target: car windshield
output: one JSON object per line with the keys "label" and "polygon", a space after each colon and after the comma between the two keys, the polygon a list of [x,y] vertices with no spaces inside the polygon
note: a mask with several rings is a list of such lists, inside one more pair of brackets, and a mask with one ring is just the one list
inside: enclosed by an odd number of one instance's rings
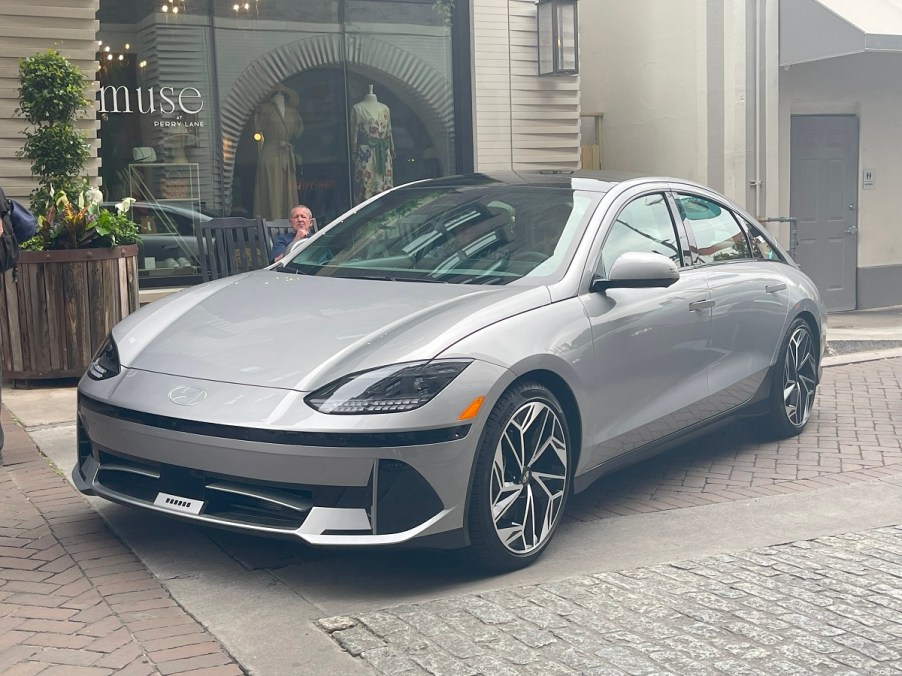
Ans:
{"label": "car windshield", "polygon": [[474,284],[506,284],[524,279],[532,283],[547,283],[563,275],[599,197],[597,193],[576,191],[569,187],[511,186],[497,184],[488,186],[442,187],[411,186],[392,191],[348,216],[311,240],[276,270],[286,270],[303,274],[387,280]]}

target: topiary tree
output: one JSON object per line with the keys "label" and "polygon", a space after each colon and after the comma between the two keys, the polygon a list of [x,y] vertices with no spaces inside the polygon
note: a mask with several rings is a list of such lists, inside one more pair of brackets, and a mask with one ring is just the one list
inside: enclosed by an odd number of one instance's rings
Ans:
{"label": "topiary tree", "polygon": [[74,124],[90,103],[85,95],[90,83],[84,74],[57,51],[51,50],[21,59],[19,63],[19,111],[32,127],[25,132],[26,141],[18,156],[30,159],[33,174],[38,178],[38,186],[31,194],[31,207],[35,214],[44,214],[53,204],[55,195],[62,191],[71,194],[82,193],[88,182],[81,177],[84,166],[90,156],[89,145],[85,134],[76,129]]}

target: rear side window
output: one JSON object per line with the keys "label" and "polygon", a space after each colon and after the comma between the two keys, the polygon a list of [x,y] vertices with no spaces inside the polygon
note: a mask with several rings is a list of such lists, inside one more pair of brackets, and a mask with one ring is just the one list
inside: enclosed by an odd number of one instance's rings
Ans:
{"label": "rear side window", "polygon": [[708,264],[734,260],[753,259],[753,254],[745,234],[731,211],[710,200],[700,196],[683,194],[677,194],[676,199],[680,214],[688,230],[692,233],[694,242],[690,247],[693,264]]}
{"label": "rear side window", "polygon": [[746,219],[741,217],[741,221],[748,232],[752,250],[752,254],[755,259],[764,260],[775,260],[784,261],[783,256],[775,249],[771,245],[762,233],[760,228]]}

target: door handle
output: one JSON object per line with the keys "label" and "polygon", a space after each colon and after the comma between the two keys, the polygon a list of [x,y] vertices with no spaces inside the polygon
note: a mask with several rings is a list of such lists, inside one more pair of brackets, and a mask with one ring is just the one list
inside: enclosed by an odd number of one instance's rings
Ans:
{"label": "door handle", "polygon": [[704,309],[712,307],[715,305],[715,301],[710,299],[706,300],[702,300],[691,302],[689,305],[690,311],[695,312]]}
{"label": "door handle", "polygon": [[852,225],[844,231],[846,232],[846,233],[855,235],[858,231],[858,229],[857,225]]}
{"label": "door handle", "polygon": [[765,286],[766,293],[775,293],[779,291],[785,290],[788,286],[784,283],[774,284]]}

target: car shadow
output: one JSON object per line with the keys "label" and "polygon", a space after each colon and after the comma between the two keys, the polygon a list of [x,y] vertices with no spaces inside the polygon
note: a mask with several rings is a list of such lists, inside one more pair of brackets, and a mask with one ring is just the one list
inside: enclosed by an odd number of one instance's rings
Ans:
{"label": "car shadow", "polygon": [[[327,610],[357,605],[377,607],[460,592],[476,588],[493,588],[503,579],[477,567],[464,551],[405,548],[317,548],[298,541],[272,538],[185,523],[176,526],[168,517],[141,514],[144,546],[177,528],[186,542],[201,536],[249,573],[266,571],[301,596]],[[754,425],[740,420],[653,458],[606,476],[572,499],[568,506],[562,536],[572,537],[572,529],[581,530],[581,523],[624,515],[696,505],[688,497],[699,492],[692,484],[691,477],[741,466],[749,460],[743,455],[757,453],[764,444],[770,452],[777,447]],[[552,551],[527,570],[504,577],[504,584],[529,584],[542,577],[554,577],[555,564],[573,553]],[[132,521],[130,514],[119,514],[127,523]],[[137,525],[121,524],[133,532]],[[204,565],[201,558],[188,565]]]}
{"label": "car shadow", "polygon": [[734,470],[748,470],[762,451],[772,452],[779,449],[774,439],[754,418],[734,420],[723,426],[656,456],[602,477],[571,500],[568,510],[570,519],[606,518],[638,513],[646,513],[723,501],[710,497],[709,489],[722,483],[730,483]]}

